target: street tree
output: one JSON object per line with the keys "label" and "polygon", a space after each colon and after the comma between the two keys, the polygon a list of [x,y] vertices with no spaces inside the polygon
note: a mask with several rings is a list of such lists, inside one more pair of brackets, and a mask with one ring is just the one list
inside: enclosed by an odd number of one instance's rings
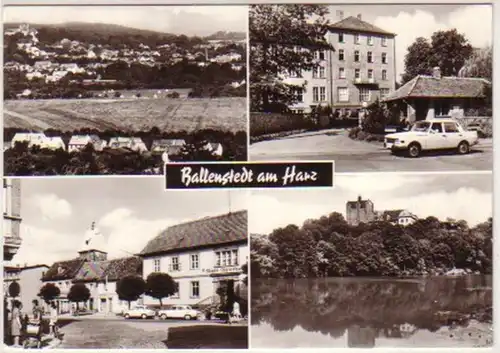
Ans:
{"label": "street tree", "polygon": [[478,77],[488,79],[491,83],[493,75],[493,54],[492,45],[487,47],[481,48],[474,50],[473,54],[467,59],[462,67],[459,71],[458,76],[463,77]]}
{"label": "street tree", "polygon": [[38,296],[42,298],[46,303],[48,303],[59,297],[60,293],[60,290],[58,286],[53,283],[47,283],[43,286],[42,286],[38,294]]}
{"label": "street tree", "polygon": [[21,288],[18,282],[17,281],[13,281],[9,286],[8,288],[8,292],[10,297],[15,298],[19,296],[21,289]]}
{"label": "street tree", "polygon": [[88,301],[90,298],[90,291],[85,284],[81,283],[76,283],[71,286],[69,292],[67,296],[68,300],[77,304],[77,311],[79,308],[79,303]]}
{"label": "street tree", "polygon": [[281,4],[279,5],[254,5],[250,6],[249,23],[250,47],[250,80],[251,110],[256,111],[262,111],[266,112],[283,110],[288,105],[296,101],[296,91],[304,87],[285,83],[281,75],[299,73],[303,70],[313,70],[319,66],[320,62],[316,57],[316,53],[321,50],[334,50],[325,38],[329,22],[326,17],[329,11],[325,5],[317,5]]}
{"label": "street tree", "polygon": [[439,67],[443,76],[457,76],[460,70],[464,65],[466,61],[473,53],[473,49],[466,37],[455,29],[434,32],[429,40],[423,37],[419,37],[408,47],[405,59],[405,71],[402,77],[403,84],[409,81],[417,75],[429,75],[432,71],[433,67]]}
{"label": "street tree", "polygon": [[159,272],[154,272],[147,276],[146,283],[146,287],[145,294],[149,296],[159,300],[160,304],[160,309],[162,306],[162,300],[178,292],[178,285],[171,276],[165,273]]}
{"label": "street tree", "polygon": [[138,300],[145,291],[146,287],[146,283],[142,277],[133,275],[131,275],[123,278],[118,281],[116,287],[116,292],[118,295],[120,300],[124,300],[128,302],[128,308],[130,309],[132,301]]}

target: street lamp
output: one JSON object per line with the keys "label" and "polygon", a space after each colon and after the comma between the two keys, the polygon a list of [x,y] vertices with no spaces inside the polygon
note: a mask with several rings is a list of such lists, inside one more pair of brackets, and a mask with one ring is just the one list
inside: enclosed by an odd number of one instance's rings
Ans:
{"label": "street lamp", "polygon": [[358,114],[358,124],[359,128],[362,128],[362,122],[365,117],[365,116],[367,113],[367,107],[368,105],[366,101],[363,101],[362,104],[362,114]]}

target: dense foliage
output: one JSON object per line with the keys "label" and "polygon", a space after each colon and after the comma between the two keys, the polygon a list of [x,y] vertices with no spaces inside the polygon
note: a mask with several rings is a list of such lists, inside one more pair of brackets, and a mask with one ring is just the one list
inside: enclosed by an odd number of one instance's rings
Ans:
{"label": "dense foliage", "polygon": [[20,293],[21,289],[20,285],[17,281],[13,281],[8,287],[8,295],[13,298],[18,297]]}
{"label": "dense foliage", "polygon": [[146,283],[142,277],[132,275],[121,278],[117,283],[116,288],[116,292],[120,300],[128,301],[129,310],[132,301],[136,301],[145,293]]}
{"label": "dense foliage", "polygon": [[442,273],[454,267],[482,273],[492,273],[492,219],[470,228],[465,221],[441,221],[434,217],[418,220],[413,224],[405,227],[382,221],[354,226],[348,225],[343,216],[337,212],[316,220],[308,220],[300,227],[292,225],[276,229],[269,235],[251,237],[251,276],[258,278],[301,278],[347,276],[403,276],[438,273]]}
{"label": "dense foliage", "polygon": [[79,303],[88,301],[90,299],[91,295],[89,288],[83,283],[76,283],[71,286],[67,296],[68,300],[77,304],[77,309],[79,309]]}
{"label": "dense foliage", "polygon": [[160,304],[161,309],[163,304],[162,301],[163,299],[171,296],[178,292],[178,285],[170,275],[166,273],[158,272],[154,272],[149,274],[146,280],[146,285],[145,294],[151,297],[159,300]]}
{"label": "dense foliage", "polygon": [[61,292],[59,288],[56,284],[52,283],[45,283],[40,289],[38,296],[42,298],[46,303],[48,303],[59,297],[59,296]]}
{"label": "dense foliage", "polygon": [[[27,143],[16,143],[15,147],[7,149],[4,153],[4,175],[17,176],[44,175],[82,175],[105,174],[162,174],[163,161],[160,154],[154,154],[150,152],[141,153],[127,149],[114,149],[106,148],[102,151],[95,151],[93,147],[89,145],[79,152],[68,152],[61,149],[57,150],[41,149],[37,146],[29,148]],[[150,129],[152,130],[135,132],[126,131],[83,129],[67,132],[52,129],[44,130],[47,136],[61,136],[66,146],[72,135],[83,134],[94,134],[105,140],[119,136],[127,137],[132,136],[141,138],[149,151],[155,139],[184,139],[186,144],[178,155],[169,156],[170,161],[214,161],[218,160],[231,161],[246,161],[247,149],[247,138],[244,132],[235,133],[210,130],[201,130],[191,134],[184,131],[174,132],[162,132],[155,128]],[[221,157],[213,155],[204,148],[206,141],[220,143],[223,147],[223,153]],[[4,132],[4,141],[10,141],[17,132],[24,132],[23,129],[6,128]]]}
{"label": "dense foliage", "polygon": [[321,65],[316,56],[319,50],[331,49],[325,38],[328,24],[326,17],[329,9],[324,5],[311,5],[282,4],[278,5],[254,5],[250,6],[249,23],[250,49],[250,83],[251,111],[280,112],[296,100],[296,91],[304,87],[285,83],[280,75],[284,74],[299,73],[303,70],[311,70]]}
{"label": "dense foliage", "polygon": [[417,38],[408,48],[405,58],[405,71],[402,77],[402,84],[406,83],[419,74],[428,75],[432,73],[433,67],[439,67],[443,76],[457,76],[460,70],[473,53],[473,49],[466,37],[455,29],[443,31],[438,31],[434,32],[429,40],[422,37]]}

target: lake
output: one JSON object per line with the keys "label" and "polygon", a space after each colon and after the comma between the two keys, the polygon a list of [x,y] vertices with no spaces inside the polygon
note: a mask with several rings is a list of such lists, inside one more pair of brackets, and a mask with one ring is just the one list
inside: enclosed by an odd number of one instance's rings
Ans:
{"label": "lake", "polygon": [[251,285],[252,296],[251,315],[251,348],[291,348],[308,347],[321,348],[406,347],[491,347],[493,338],[492,323],[492,276],[472,275],[459,277],[432,277],[408,279],[376,278],[337,278],[282,280],[270,279],[263,280],[253,279]]}

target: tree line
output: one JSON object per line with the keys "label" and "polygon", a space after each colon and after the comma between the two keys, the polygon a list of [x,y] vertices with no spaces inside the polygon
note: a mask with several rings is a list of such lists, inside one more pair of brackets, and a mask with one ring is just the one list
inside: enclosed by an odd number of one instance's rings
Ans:
{"label": "tree line", "polygon": [[306,278],[329,277],[370,276],[410,276],[426,274],[440,274],[454,268],[458,268],[470,271],[490,274],[492,270],[492,218],[471,228],[464,220],[453,220],[441,221],[434,217],[417,220],[414,224],[405,227],[384,221],[354,226],[349,225],[341,214],[335,212],[327,216],[313,220],[308,220],[300,227],[292,225],[276,229],[268,235],[255,236],[251,237],[251,275],[257,278]]}
{"label": "tree line", "polygon": [[[93,145],[89,144],[80,151],[69,152],[62,149],[54,150],[42,149],[38,146],[29,147],[27,142],[22,143],[18,142],[12,147],[4,151],[4,161],[5,175],[16,176],[45,175],[88,175],[111,174],[163,174],[163,161],[161,155],[148,152],[143,153],[126,149],[115,150],[108,147],[101,151],[95,151]],[[140,131],[135,133],[107,130],[103,132],[92,129],[83,129],[67,132],[51,129],[44,131],[47,137],[60,136],[67,145],[72,135],[96,134],[102,139],[108,140],[112,137],[140,137],[150,151],[154,139],[184,139],[186,143],[177,155],[169,155],[170,161],[244,161],[247,157],[247,138],[245,132],[234,133],[211,130],[201,130],[190,134],[184,131],[167,133],[168,132],[160,132],[158,128],[153,128],[148,131]],[[207,150],[206,146],[208,142],[219,142],[223,147],[223,156],[218,156]],[[26,132],[22,129],[6,128],[4,132],[4,141],[10,141],[17,132]]]}

